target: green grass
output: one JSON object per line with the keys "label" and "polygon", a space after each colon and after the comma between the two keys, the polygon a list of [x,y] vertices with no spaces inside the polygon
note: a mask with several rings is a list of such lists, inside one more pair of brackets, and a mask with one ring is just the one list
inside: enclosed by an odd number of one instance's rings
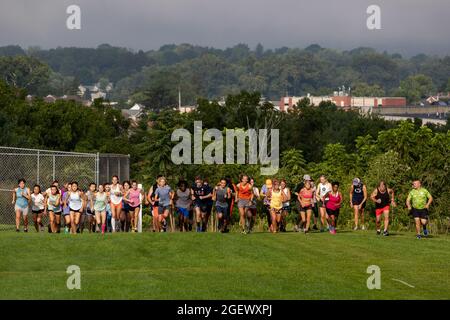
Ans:
{"label": "green grass", "polygon": [[[25,234],[6,231],[0,233],[0,299],[450,299],[450,236],[438,236],[417,241],[412,233],[396,233],[389,237],[375,236],[372,231],[343,231],[334,236],[326,233],[313,233],[306,235],[298,233],[275,234],[255,233],[250,235],[202,233],[132,234],[108,234],[56,235],[31,233]],[[78,265],[81,269],[81,290],[68,290],[66,286],[67,275],[66,270],[69,265]],[[365,284],[369,275],[365,272],[369,265],[378,265],[381,269],[381,290],[369,290]],[[398,279],[414,286],[413,288],[391,279]]]}

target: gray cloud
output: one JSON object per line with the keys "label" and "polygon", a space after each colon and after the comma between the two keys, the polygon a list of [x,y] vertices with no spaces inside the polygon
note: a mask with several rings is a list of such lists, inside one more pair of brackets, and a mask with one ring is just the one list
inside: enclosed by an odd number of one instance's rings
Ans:
{"label": "gray cloud", "polygon": [[[36,45],[46,48],[60,46],[95,46],[104,43],[136,49],[156,49],[167,43],[187,43],[224,48],[240,43],[248,43],[252,48],[260,41],[266,48],[287,47],[304,47],[315,42],[325,47],[348,49],[361,46],[370,46],[378,49],[407,54],[423,53],[450,54],[450,40],[448,42],[450,1],[446,0],[308,0],[127,0],[42,0],[38,1],[20,0],[2,0],[0,15],[0,45],[18,44],[24,47]],[[366,27],[366,8],[371,4],[378,4],[382,10],[382,30],[369,31]],[[82,31],[67,30],[65,24],[67,18],[66,9],[71,4],[80,5],[82,13]]]}

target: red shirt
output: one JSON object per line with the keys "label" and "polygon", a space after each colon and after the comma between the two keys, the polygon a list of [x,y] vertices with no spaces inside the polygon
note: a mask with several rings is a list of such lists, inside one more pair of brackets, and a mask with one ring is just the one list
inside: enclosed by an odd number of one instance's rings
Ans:
{"label": "red shirt", "polygon": [[329,199],[327,203],[326,204],[326,208],[332,210],[336,210],[340,208],[340,203],[342,199],[341,193],[339,191],[335,196],[331,191],[327,196]]}

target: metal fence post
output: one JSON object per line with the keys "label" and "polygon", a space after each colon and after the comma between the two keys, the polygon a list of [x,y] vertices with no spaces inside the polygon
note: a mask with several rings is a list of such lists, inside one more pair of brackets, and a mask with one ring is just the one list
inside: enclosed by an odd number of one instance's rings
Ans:
{"label": "metal fence post", "polygon": [[52,158],[53,162],[52,163],[53,166],[52,171],[53,182],[54,181],[56,180],[56,176],[55,172],[56,168],[55,169],[56,165],[56,159],[54,154]]}
{"label": "metal fence post", "polygon": [[98,152],[96,155],[95,165],[96,167],[96,178],[95,176],[97,186],[98,186],[100,182],[99,179],[99,166],[100,156]]}
{"label": "metal fence post", "polygon": [[38,186],[40,183],[40,152],[38,149],[37,154],[37,175],[36,179]]}

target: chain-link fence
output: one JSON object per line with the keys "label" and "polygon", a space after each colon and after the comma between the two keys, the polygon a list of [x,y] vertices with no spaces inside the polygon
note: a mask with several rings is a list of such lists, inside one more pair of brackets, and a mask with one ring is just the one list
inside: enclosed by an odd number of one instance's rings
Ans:
{"label": "chain-link fence", "polygon": [[12,192],[17,185],[19,179],[25,179],[28,187],[32,190],[34,184],[40,185],[42,190],[46,189],[51,185],[53,181],[58,180],[61,186],[64,182],[77,181],[81,189],[86,189],[90,182],[100,183],[104,183],[109,181],[112,175],[117,175],[121,181],[129,179],[129,156],[113,154],[83,153],[54,151],[8,147],[0,147],[0,230],[11,230],[15,228],[15,223],[14,206],[12,203]]}

